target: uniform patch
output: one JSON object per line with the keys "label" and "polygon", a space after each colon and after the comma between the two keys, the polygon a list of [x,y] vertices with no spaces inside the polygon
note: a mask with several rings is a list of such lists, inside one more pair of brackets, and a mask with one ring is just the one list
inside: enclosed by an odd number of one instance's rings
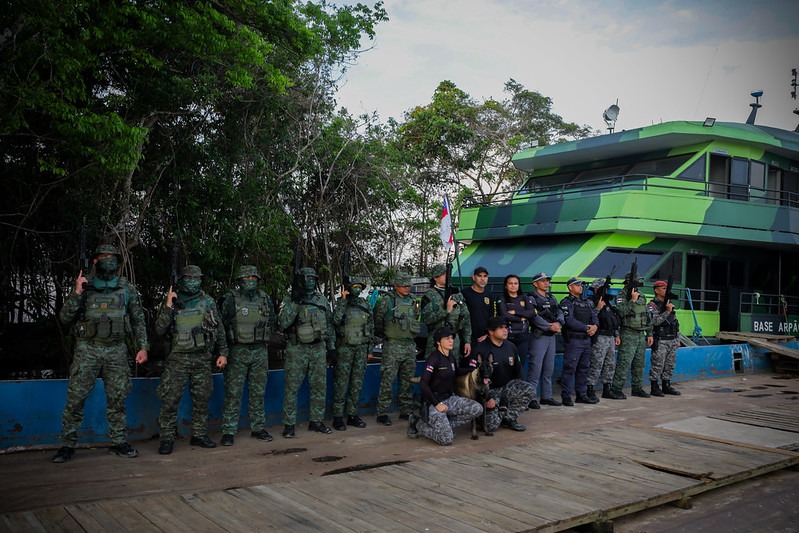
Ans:
{"label": "uniform patch", "polygon": [[244,316],[248,316],[249,314],[249,309],[245,307],[241,309],[241,314]]}
{"label": "uniform patch", "polygon": [[511,356],[512,357],[508,357],[509,364],[510,366],[514,366],[514,364],[515,358]]}
{"label": "uniform patch", "polygon": [[490,303],[490,301],[488,297],[486,297],[488,296],[484,297],[484,303],[485,305],[489,305]]}
{"label": "uniform patch", "polygon": [[427,365],[425,369],[425,371],[432,373],[434,371],[434,367],[431,365]]}

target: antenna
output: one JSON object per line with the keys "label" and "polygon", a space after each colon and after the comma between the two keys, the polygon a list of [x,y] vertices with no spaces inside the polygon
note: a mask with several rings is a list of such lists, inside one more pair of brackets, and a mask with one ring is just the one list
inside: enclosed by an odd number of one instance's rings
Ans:
{"label": "antenna", "polygon": [[[797,96],[797,69],[792,67],[791,73],[793,77],[791,84],[792,89],[791,94],[792,99],[796,100]],[[793,112],[794,114],[799,115],[799,108],[795,108]],[[799,133],[799,124],[794,131],[795,132]]]}
{"label": "antenna", "polygon": [[757,110],[763,106],[760,103],[760,99],[765,92],[761,89],[750,92],[750,95],[755,98],[755,102],[750,104],[750,107],[752,107],[752,111],[747,119],[746,124],[755,125],[755,119],[757,114]]}
{"label": "antenna", "polygon": [[617,99],[615,104],[608,107],[603,113],[603,118],[605,122],[608,127],[608,132],[613,133],[615,129],[615,124],[619,114],[620,110]]}

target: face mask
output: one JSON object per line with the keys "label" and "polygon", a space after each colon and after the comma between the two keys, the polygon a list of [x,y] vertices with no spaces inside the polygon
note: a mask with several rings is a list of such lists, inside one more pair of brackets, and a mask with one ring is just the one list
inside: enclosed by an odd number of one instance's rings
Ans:
{"label": "face mask", "polygon": [[114,256],[98,260],[96,264],[99,276],[105,279],[108,279],[113,276],[116,272],[118,268],[118,259]]}
{"label": "face mask", "polygon": [[311,276],[306,276],[304,281],[304,285],[305,289],[308,293],[313,292],[316,288],[316,278]]}
{"label": "face mask", "polygon": [[351,287],[351,288],[348,294],[354,298],[358,298],[363,290],[359,287]]}
{"label": "face mask", "polygon": [[256,279],[248,280],[243,278],[240,282],[240,286],[242,291],[248,293],[256,292],[257,288],[258,280]]}
{"label": "face mask", "polygon": [[197,294],[199,292],[202,281],[201,279],[189,278],[185,277],[180,280],[180,292],[190,296]]}

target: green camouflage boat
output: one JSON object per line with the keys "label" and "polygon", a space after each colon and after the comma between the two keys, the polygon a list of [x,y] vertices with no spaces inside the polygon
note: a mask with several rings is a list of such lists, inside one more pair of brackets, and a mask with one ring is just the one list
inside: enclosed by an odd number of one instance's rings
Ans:
{"label": "green camouflage boat", "polygon": [[460,270],[467,279],[476,266],[488,268],[494,293],[500,293],[503,276],[513,273],[521,277],[525,291],[533,274],[544,271],[553,277],[553,292],[565,293],[565,281],[575,275],[587,281],[611,275],[615,289],[621,289],[623,277],[637,259],[638,273],[645,279],[644,293],[651,298],[653,281],[673,275],[685,332],[693,322],[695,331],[709,337],[720,331],[751,331],[795,335],[799,325],[799,133],[754,124],[752,116],[746,124],[718,122],[669,122],[575,141],[524,150],[513,157],[514,166],[530,175],[520,189],[482,202],[468,202],[460,212],[457,240],[467,245],[460,257]]}

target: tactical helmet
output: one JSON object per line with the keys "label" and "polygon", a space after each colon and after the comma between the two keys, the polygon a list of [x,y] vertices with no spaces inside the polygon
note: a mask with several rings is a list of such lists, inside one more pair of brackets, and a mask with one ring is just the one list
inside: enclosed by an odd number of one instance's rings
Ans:
{"label": "tactical helmet", "polygon": [[395,275],[393,282],[393,285],[398,287],[409,286],[411,285],[411,278],[409,274],[404,272],[400,272]]}
{"label": "tactical helmet", "polygon": [[591,284],[591,289],[596,290],[602,287],[605,283],[605,279],[603,278],[596,278]]}
{"label": "tactical helmet", "polygon": [[447,269],[445,264],[437,264],[432,267],[431,272],[431,278],[435,278],[444,274],[445,274]]}
{"label": "tactical helmet", "polygon": [[251,276],[255,276],[256,278],[260,279],[257,267],[252,265],[243,265],[238,268],[236,278],[239,279]]}
{"label": "tactical helmet", "polygon": [[319,278],[318,277],[314,269],[309,267],[305,267],[300,270],[300,275],[305,276],[310,276],[315,278]]}
{"label": "tactical helmet", "polygon": [[119,249],[115,245],[111,244],[101,244],[96,248],[94,256],[97,256],[107,254],[115,255],[118,257],[121,255]]}
{"label": "tactical helmet", "polygon": [[199,266],[195,265],[186,265],[182,270],[182,277],[188,276],[197,277],[203,277],[202,271]]}

